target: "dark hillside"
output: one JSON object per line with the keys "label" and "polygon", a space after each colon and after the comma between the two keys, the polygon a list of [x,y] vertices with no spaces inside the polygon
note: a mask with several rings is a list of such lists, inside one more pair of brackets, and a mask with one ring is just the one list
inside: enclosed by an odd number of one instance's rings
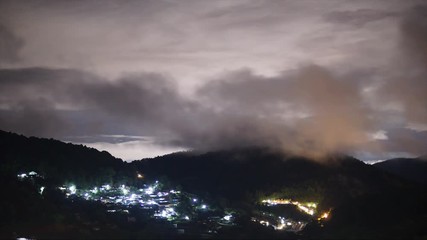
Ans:
{"label": "dark hillside", "polygon": [[388,172],[402,177],[423,184],[427,184],[427,160],[424,158],[395,158],[397,159],[392,159],[377,163],[373,165],[378,168]]}
{"label": "dark hillside", "polygon": [[[292,195],[323,198],[327,202],[335,202],[342,198],[350,197],[394,187],[403,183],[388,174],[356,159],[344,156],[333,157],[325,162],[318,162],[299,157],[287,156],[275,151],[259,148],[242,149],[212,152],[202,154],[188,153],[177,153],[151,159],[147,159],[131,163],[147,175],[156,176],[165,176],[172,181],[180,183],[184,188],[188,188],[198,192],[221,196],[236,200],[242,200],[252,195],[254,200],[260,196],[264,196],[280,192],[289,192],[294,191]],[[329,198],[329,194],[334,196]]]}
{"label": "dark hillside", "polygon": [[86,147],[82,145],[76,145],[52,139],[47,139],[32,137],[27,137],[17,134],[0,131],[0,146],[1,152],[0,159],[0,170],[4,176],[21,172],[35,171],[44,176],[48,176],[52,180],[62,182],[70,181],[80,185],[98,183],[111,182],[121,174],[126,172],[125,163],[120,159],[114,157],[105,151],[101,152],[95,149]]}

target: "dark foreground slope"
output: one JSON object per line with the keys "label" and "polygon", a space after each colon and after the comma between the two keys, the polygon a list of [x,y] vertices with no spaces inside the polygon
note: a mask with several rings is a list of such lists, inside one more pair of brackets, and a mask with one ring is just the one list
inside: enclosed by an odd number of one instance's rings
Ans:
{"label": "dark foreground slope", "polygon": [[397,159],[392,159],[378,163],[374,164],[374,166],[385,171],[402,177],[422,184],[427,184],[427,158],[395,158]]}

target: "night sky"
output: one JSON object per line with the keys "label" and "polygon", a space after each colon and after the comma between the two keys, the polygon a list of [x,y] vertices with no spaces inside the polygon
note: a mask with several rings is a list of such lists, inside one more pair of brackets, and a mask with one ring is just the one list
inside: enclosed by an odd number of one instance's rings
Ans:
{"label": "night sky", "polygon": [[289,153],[317,158],[337,152],[353,155],[368,161],[400,156],[416,156],[427,154],[427,5],[426,1],[392,0],[264,0],[203,1],[197,0],[103,1],[13,1],[1,0],[0,5],[0,129],[33,136],[54,138],[107,150],[116,156],[128,160],[150,157],[185,149],[213,150],[232,147],[265,146],[279,149]]}

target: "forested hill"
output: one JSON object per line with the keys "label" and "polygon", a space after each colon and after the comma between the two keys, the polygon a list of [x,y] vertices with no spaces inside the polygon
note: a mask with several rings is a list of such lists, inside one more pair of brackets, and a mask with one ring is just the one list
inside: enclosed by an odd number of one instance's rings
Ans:
{"label": "forested hill", "polygon": [[101,152],[95,149],[80,145],[76,145],[69,143],[65,143],[57,140],[32,137],[27,137],[13,133],[6,132],[0,130],[0,171],[3,176],[15,174],[21,172],[35,171],[42,175],[47,176],[52,180],[62,182],[70,181],[80,185],[86,185],[110,182],[125,175],[126,171],[125,164],[122,160],[114,157],[106,151]]}
{"label": "forested hill", "polygon": [[410,180],[424,184],[427,184],[427,157],[422,157],[418,158],[399,158],[387,160],[373,165],[383,170],[394,174]]}
{"label": "forested hill", "polygon": [[291,197],[312,198],[317,201],[324,200],[337,201],[341,198],[351,197],[391,189],[402,184],[400,180],[385,172],[354,158],[346,156],[333,156],[322,162],[310,160],[305,158],[285,155],[281,152],[262,148],[244,148],[196,154],[189,152],[177,153],[150,159],[132,162],[135,168],[147,175],[168,177],[171,181],[181,184],[184,189],[225,197],[229,199],[246,199],[251,198],[255,200],[260,197],[278,193],[288,193],[292,195],[283,197]]}

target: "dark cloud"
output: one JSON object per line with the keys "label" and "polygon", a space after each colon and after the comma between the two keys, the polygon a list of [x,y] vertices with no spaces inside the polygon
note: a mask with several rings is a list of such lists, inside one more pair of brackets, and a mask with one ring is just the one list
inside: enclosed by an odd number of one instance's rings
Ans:
{"label": "dark cloud", "polygon": [[23,47],[24,41],[13,33],[13,31],[12,31],[4,25],[0,23],[0,66],[4,63],[14,63],[18,61],[20,59],[19,54],[20,49]]}
{"label": "dark cloud", "polygon": [[427,131],[417,131],[409,129],[403,128],[395,128],[389,130],[387,135],[389,139],[385,141],[381,141],[383,146],[383,151],[388,152],[403,152],[410,153],[414,156],[420,156],[426,154],[427,144]]}
{"label": "dark cloud", "polygon": [[366,111],[363,107],[357,88],[345,81],[339,80],[326,69],[316,66],[308,66],[290,74],[283,74],[277,77],[269,78],[256,75],[248,71],[233,72],[198,90],[199,101],[191,101],[178,94],[173,85],[161,75],[153,74],[130,75],[113,81],[106,81],[88,73],[74,70],[51,70],[38,68],[0,71],[2,114],[2,128],[19,132],[42,135],[68,134],[85,129],[91,133],[120,132],[127,128],[140,133],[156,135],[168,134],[173,136],[177,144],[200,149],[207,149],[254,145],[266,145],[300,154],[319,155],[333,151],[344,151],[366,143],[368,139],[366,132],[370,130]]}
{"label": "dark cloud", "polygon": [[[277,147],[300,154],[320,155],[333,151],[344,151],[348,148],[359,147],[369,141],[367,133],[373,129],[369,121],[369,112],[363,103],[359,88],[350,81],[341,80],[330,72],[322,67],[311,65],[297,71],[271,78],[254,75],[247,71],[235,73],[225,76],[223,81],[216,81],[200,90],[199,94],[204,97],[206,102],[221,103],[215,106],[219,114],[232,116],[238,118],[251,119],[250,126],[246,130],[246,135],[253,133],[252,139],[259,140],[260,144],[268,142]],[[244,125],[247,121],[241,121]]]}
{"label": "dark cloud", "polygon": [[[2,128],[28,134],[51,135],[71,134],[78,129],[86,129],[90,134],[99,133],[121,131],[128,129],[127,125],[131,124],[132,131],[149,133],[151,129],[146,126],[151,126],[155,129],[165,115],[164,111],[172,111],[179,108],[181,103],[169,82],[160,75],[152,74],[142,74],[125,77],[113,82],[106,81],[86,72],[74,70],[57,70],[37,68],[28,69],[0,70],[0,99],[2,110]],[[46,127],[53,131],[45,131]]]}
{"label": "dark cloud", "polygon": [[408,131],[403,134],[393,131],[390,138],[385,137],[380,141],[374,142],[370,134],[380,129],[383,124],[383,113],[371,108],[364,98],[363,89],[367,83],[363,81],[364,74],[340,75],[320,66],[308,65],[298,69],[286,72],[274,77],[267,77],[255,74],[249,70],[234,71],[224,74],[198,89],[196,98],[191,100],[179,94],[175,84],[162,75],[150,73],[127,75],[121,78],[109,81],[92,74],[76,70],[32,68],[0,71],[0,101],[2,109],[0,125],[2,129],[36,135],[65,137],[71,135],[115,134],[148,135],[159,137],[168,136],[163,143],[205,150],[243,146],[266,146],[282,149],[286,152],[313,157],[320,157],[332,152],[354,152],[364,150],[378,150],[381,146],[391,151],[406,151],[414,153],[422,153],[423,145],[412,143],[421,140]]}
{"label": "dark cloud", "polygon": [[420,5],[413,8],[406,13],[400,26],[401,34],[398,54],[394,60],[393,65],[394,69],[390,69],[391,76],[383,82],[384,86],[379,93],[383,98],[383,102],[392,102],[402,106],[402,110],[408,123],[421,124],[427,125],[427,34],[427,5]]}

